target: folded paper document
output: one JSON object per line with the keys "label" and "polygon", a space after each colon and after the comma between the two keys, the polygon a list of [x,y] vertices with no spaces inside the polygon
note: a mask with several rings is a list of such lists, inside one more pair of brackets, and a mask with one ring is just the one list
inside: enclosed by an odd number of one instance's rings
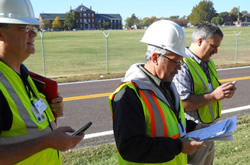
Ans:
{"label": "folded paper document", "polygon": [[233,138],[232,131],[236,130],[237,126],[237,116],[234,116],[226,120],[219,122],[208,127],[197,130],[187,133],[187,136],[193,138],[199,138],[201,142],[202,141],[207,140],[218,141],[233,140]]}

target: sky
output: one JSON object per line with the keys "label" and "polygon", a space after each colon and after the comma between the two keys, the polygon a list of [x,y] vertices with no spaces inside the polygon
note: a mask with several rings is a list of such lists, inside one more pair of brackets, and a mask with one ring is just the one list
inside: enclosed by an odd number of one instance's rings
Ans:
{"label": "sky", "polygon": [[[179,16],[181,17],[190,15],[194,6],[198,5],[201,0],[120,0],[61,0],[30,0],[33,6],[36,18],[39,18],[40,13],[65,13],[69,11],[71,6],[73,10],[82,4],[88,8],[92,7],[92,10],[100,14],[120,14],[124,22],[126,18],[131,17],[132,14],[135,14],[137,18],[142,19],[146,17],[156,16],[158,18],[162,17]],[[225,11],[229,12],[235,7],[240,7],[240,11],[247,10],[250,14],[250,0],[211,0],[217,13],[223,12]]]}

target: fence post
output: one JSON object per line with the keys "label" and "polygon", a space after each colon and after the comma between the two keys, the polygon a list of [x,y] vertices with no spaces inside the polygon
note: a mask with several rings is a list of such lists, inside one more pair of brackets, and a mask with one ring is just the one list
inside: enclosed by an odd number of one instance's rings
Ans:
{"label": "fence post", "polygon": [[234,33],[236,36],[236,44],[235,57],[235,64],[237,64],[238,48],[238,36],[240,35],[241,31],[237,33],[235,30]]}
{"label": "fence post", "polygon": [[46,77],[46,72],[45,61],[44,48],[44,42],[43,37],[44,35],[43,34],[44,32],[43,31],[39,31],[41,38],[42,49],[43,63],[44,77]]}
{"label": "fence post", "polygon": [[107,34],[106,35],[104,31],[103,30],[104,37],[105,35],[106,43],[106,71],[108,75],[108,37],[110,33],[110,32]]}

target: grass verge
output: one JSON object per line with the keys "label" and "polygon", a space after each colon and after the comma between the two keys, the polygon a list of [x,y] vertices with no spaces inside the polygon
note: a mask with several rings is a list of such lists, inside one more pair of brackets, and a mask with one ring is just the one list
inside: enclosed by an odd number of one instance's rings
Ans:
{"label": "grass verge", "polygon": [[[250,161],[250,147],[249,149],[250,143],[249,137],[250,131],[250,115],[238,116],[237,129],[234,133],[234,141],[220,141],[222,142],[217,141],[215,144],[215,154],[214,165],[233,165],[237,164],[242,165],[248,165]],[[96,146],[83,148],[78,149],[65,152],[62,153],[63,164],[66,165],[83,165],[81,164],[88,165],[114,165],[118,164],[115,145],[114,143],[107,143],[109,144],[104,144]]]}

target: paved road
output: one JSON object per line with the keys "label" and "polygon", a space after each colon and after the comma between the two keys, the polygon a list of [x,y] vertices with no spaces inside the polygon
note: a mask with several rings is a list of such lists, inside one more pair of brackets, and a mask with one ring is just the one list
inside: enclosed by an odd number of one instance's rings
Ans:
{"label": "paved road", "polygon": [[[89,134],[90,135],[97,135],[94,133],[101,133],[112,130],[112,121],[108,103],[108,95],[116,89],[119,85],[120,79],[112,79],[114,80],[96,81],[90,81],[75,83],[69,83],[59,84],[59,90],[60,94],[64,97],[65,101],[65,114],[63,118],[59,118],[58,122],[58,126],[68,125],[75,129],[80,128],[81,126],[89,121],[93,121],[93,125],[86,131],[86,137],[89,137],[89,139],[83,140],[79,146],[94,145],[102,143],[109,142],[113,141],[113,135],[103,136],[96,138],[90,138]],[[250,101],[249,97],[250,89],[249,85],[250,83],[250,67],[239,68],[218,70],[219,76],[222,83],[230,81],[237,80],[237,91],[233,99],[227,99],[222,101],[222,108],[223,110],[250,105]],[[241,112],[242,113],[250,113],[249,109]],[[234,114],[226,114],[222,116],[229,116]]]}

